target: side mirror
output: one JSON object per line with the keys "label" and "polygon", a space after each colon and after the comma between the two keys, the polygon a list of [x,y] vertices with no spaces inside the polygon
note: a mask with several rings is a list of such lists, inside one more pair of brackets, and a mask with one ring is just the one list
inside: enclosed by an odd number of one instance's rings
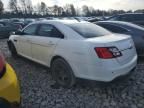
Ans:
{"label": "side mirror", "polygon": [[21,31],[19,30],[15,32],[15,35],[21,35],[25,34]]}

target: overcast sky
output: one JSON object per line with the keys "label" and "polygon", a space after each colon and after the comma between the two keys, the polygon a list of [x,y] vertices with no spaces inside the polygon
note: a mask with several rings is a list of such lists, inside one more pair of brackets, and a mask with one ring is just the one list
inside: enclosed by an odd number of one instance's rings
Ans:
{"label": "overcast sky", "polygon": [[[70,3],[74,4],[75,7],[81,7],[82,5],[86,5],[94,7],[96,9],[102,9],[106,10],[111,9],[119,9],[117,10],[121,9],[128,10],[144,9],[144,0],[32,0],[33,5],[35,5],[39,2],[43,1],[44,2],[49,6],[51,6],[55,4],[58,5],[62,6],[66,4]],[[8,8],[8,6],[7,5],[9,0],[0,0],[3,1],[5,3],[5,7]]]}

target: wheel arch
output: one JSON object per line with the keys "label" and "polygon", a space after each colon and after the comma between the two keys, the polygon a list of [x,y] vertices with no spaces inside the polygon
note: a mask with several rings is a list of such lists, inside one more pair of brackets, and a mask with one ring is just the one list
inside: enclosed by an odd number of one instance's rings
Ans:
{"label": "wheel arch", "polygon": [[8,40],[7,42],[8,44],[13,43],[12,40]]}
{"label": "wheel arch", "polygon": [[12,42],[14,41],[9,39],[7,42],[8,45],[13,44],[15,46],[14,42]]}
{"label": "wheel arch", "polygon": [[12,40],[8,40],[7,43],[7,44],[10,49],[10,44],[12,44],[16,49],[14,42]]}
{"label": "wheel arch", "polygon": [[63,59],[64,60],[68,63],[68,61],[63,57],[59,55],[54,55],[56,56],[53,56],[50,62],[50,68],[51,66],[53,61],[59,58]]}
{"label": "wheel arch", "polygon": [[13,40],[9,40],[8,39],[7,44],[10,50],[10,44],[13,44],[14,45],[12,41]]}
{"label": "wheel arch", "polygon": [[50,68],[51,66],[53,61],[59,58],[60,58],[66,61],[71,68],[73,72],[74,75],[77,76],[76,70],[74,65],[72,63],[71,64],[67,58],[59,55],[54,55],[56,56],[53,56],[50,62]]}

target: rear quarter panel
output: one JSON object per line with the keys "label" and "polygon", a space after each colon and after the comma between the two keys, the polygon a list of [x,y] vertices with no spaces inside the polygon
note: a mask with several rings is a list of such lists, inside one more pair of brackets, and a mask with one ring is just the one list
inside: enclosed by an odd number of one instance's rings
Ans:
{"label": "rear quarter panel", "polygon": [[78,76],[79,72],[84,70],[82,69],[84,68],[82,68],[84,64],[87,64],[89,58],[88,57],[89,50],[88,49],[88,45],[82,40],[61,40],[57,46],[53,56],[51,56],[51,60],[54,56],[59,56],[65,59],[69,64],[74,72],[75,75]]}
{"label": "rear quarter panel", "polygon": [[83,75],[87,75],[89,70],[91,70],[90,67],[90,65],[95,65],[97,67],[98,71],[101,66],[100,67],[100,62],[97,58],[97,56],[94,50],[94,46],[91,46],[90,43],[84,40],[62,40],[57,46],[55,51],[54,54],[51,58],[52,60],[53,56],[59,56],[60,56],[66,60],[68,62],[72,69],[76,77],[81,77]]}

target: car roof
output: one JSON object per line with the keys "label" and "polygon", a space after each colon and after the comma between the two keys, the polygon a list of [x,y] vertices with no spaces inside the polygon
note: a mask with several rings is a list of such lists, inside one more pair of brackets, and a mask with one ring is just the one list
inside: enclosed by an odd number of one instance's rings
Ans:
{"label": "car roof", "polygon": [[144,13],[124,13],[122,14],[117,14],[120,15],[144,15]]}
{"label": "car roof", "polygon": [[112,23],[123,24],[127,24],[131,22],[118,21],[113,21],[107,20],[109,21],[98,21],[94,23]]}
{"label": "car roof", "polygon": [[99,21],[94,24],[96,24],[100,23],[103,24],[101,23],[106,24],[114,24],[124,26],[135,28],[139,29],[144,30],[144,28],[140,26],[129,22],[119,21]]}
{"label": "car roof", "polygon": [[[73,39],[73,38],[76,39],[82,39],[82,38],[77,32],[73,31],[70,27],[66,26],[66,25],[70,24],[83,23],[83,21],[80,22],[76,20],[61,20],[57,19],[59,20],[49,20],[37,21],[33,22],[30,24],[28,26],[32,24],[49,24],[54,26],[60,30],[66,37]],[[72,33],[73,34],[69,35],[70,31]],[[25,29],[27,26],[24,28]],[[89,23],[88,21],[87,23]]]}

